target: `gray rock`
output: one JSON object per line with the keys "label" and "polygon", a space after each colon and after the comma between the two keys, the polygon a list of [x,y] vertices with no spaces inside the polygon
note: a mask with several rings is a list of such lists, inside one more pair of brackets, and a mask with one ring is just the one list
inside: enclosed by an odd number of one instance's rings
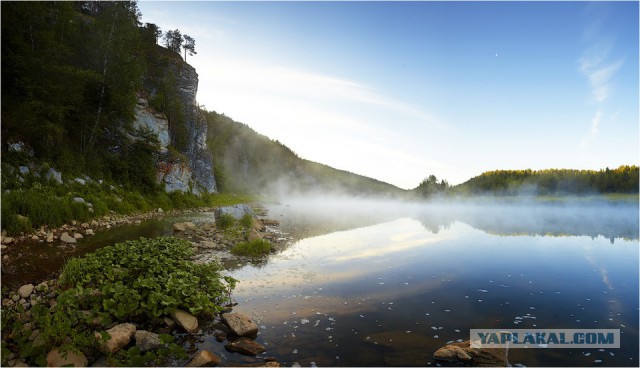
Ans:
{"label": "gray rock", "polygon": [[10,237],[4,237],[2,241],[5,244],[10,244],[14,242],[14,238]]}
{"label": "gray rock", "polygon": [[47,180],[52,181],[58,184],[63,184],[62,175],[62,174],[53,168],[49,168],[49,169],[46,175]]}
{"label": "gray rock", "polygon": [[175,321],[177,325],[181,327],[186,331],[190,333],[194,333],[194,332],[198,331],[198,322],[197,318],[188,312],[178,309],[175,312],[171,313],[171,318]]}
{"label": "gray rock", "polygon": [[34,285],[32,284],[25,284],[27,285],[22,285],[18,290],[18,294],[21,298],[26,299],[31,295],[34,289]]}
{"label": "gray rock", "polygon": [[86,229],[85,231],[85,235],[90,236],[95,234],[93,230],[94,229]]}
{"label": "gray rock", "polygon": [[197,228],[195,224],[191,222],[183,222],[181,223],[175,223],[173,226],[174,231],[179,231],[194,230]]}
{"label": "gray rock", "polygon": [[215,242],[209,241],[201,241],[197,246],[198,248],[211,249],[215,249],[217,248],[217,244]]}
{"label": "gray rock", "polygon": [[253,215],[253,211],[252,211],[251,207],[246,204],[238,204],[236,205],[220,207],[215,210],[215,217],[217,218],[223,215],[227,214],[232,216],[236,219],[240,219],[246,214]]}
{"label": "gray rock", "polygon": [[34,152],[25,142],[21,141],[15,141],[17,142],[10,143],[8,144],[8,148],[9,152],[23,152],[27,154],[29,156],[33,156]]}
{"label": "gray rock", "polygon": [[147,331],[143,330],[139,330],[135,332],[136,347],[137,345],[143,353],[144,352],[154,350],[163,346],[164,345],[157,334]]}
{"label": "gray rock", "polygon": [[52,232],[48,232],[46,235],[46,237],[45,241],[48,243],[52,243],[54,240],[54,234]]}
{"label": "gray rock", "polygon": [[66,352],[62,352],[55,348],[46,355],[47,366],[52,367],[72,366],[77,367],[85,367],[89,364],[85,355],[79,352],[70,351]]}
{"label": "gray rock", "polygon": [[205,367],[218,366],[220,362],[220,357],[208,351],[204,350],[199,350],[196,354],[186,365],[185,367]]}
{"label": "gray rock", "polygon": [[30,171],[29,167],[27,166],[21,166],[20,165],[19,170],[22,175],[25,175],[29,173]]}
{"label": "gray rock", "polygon": [[225,345],[225,349],[231,352],[236,352],[245,355],[254,356],[258,354],[262,353],[266,351],[265,347],[258,343],[246,337],[242,337],[229,343]]}
{"label": "gray rock", "polygon": [[60,240],[65,243],[74,244],[78,243],[77,242],[77,241],[74,237],[70,236],[67,232],[63,232],[60,237]]}
{"label": "gray rock", "polygon": [[226,313],[222,315],[222,319],[227,326],[229,326],[234,333],[239,336],[247,336],[256,334],[258,332],[258,328],[257,324],[248,317],[240,313]]}
{"label": "gray rock", "polygon": [[86,184],[86,180],[85,180],[81,178],[76,178],[73,180],[77,183],[82,184],[80,185],[84,185]]}
{"label": "gray rock", "polygon": [[159,213],[163,213],[164,212],[162,208],[158,208],[157,211]]}
{"label": "gray rock", "polygon": [[108,340],[103,340],[100,333],[95,332],[95,335],[98,340],[98,346],[100,351],[105,354],[112,354],[120,350],[124,347],[129,344],[130,340],[134,335],[136,331],[136,327],[132,324],[128,323],[122,323],[124,324],[119,324],[106,331],[110,336]]}
{"label": "gray rock", "polygon": [[72,201],[76,203],[85,203],[85,202],[84,198],[80,197],[76,197],[72,198]]}
{"label": "gray rock", "polygon": [[83,237],[83,235],[79,233],[74,233],[73,237],[76,239],[82,239]]}

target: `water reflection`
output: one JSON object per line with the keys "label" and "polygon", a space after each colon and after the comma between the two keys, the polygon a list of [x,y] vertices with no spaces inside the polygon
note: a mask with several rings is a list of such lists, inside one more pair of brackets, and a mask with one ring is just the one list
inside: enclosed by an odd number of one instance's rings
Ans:
{"label": "water reflection", "polygon": [[[366,217],[341,226],[340,230],[314,236],[301,239],[259,268],[247,265],[231,272],[240,282],[234,295],[240,303],[238,309],[255,317],[261,328],[258,340],[267,345],[268,353],[287,365],[297,362],[303,365],[378,366],[383,365],[424,366],[437,364],[431,357],[434,351],[448,342],[468,339],[469,328],[620,328],[623,348],[606,350],[513,350],[509,353],[511,364],[590,366],[597,360],[606,365],[638,365],[638,236],[630,225],[638,215],[624,206],[619,214],[583,208],[579,210],[537,208],[532,210],[496,206],[473,212],[463,209],[443,211],[435,206],[390,213],[368,211]],[[318,226],[322,218],[308,212],[305,217]],[[288,223],[285,217],[296,210],[286,209],[281,218],[284,228]],[[226,364],[243,363],[232,356],[226,356]],[[302,226],[300,214],[290,221]],[[615,240],[616,247],[610,246],[610,236]],[[341,216],[355,213],[344,211]]]}
{"label": "water reflection", "polygon": [[584,235],[594,238],[600,236],[610,239],[611,244],[617,238],[638,240],[638,204],[597,202],[581,204],[577,203],[570,205],[539,204],[517,205],[491,205],[487,206],[471,205],[440,205],[426,206],[412,216],[422,223],[424,227],[434,233],[447,228],[455,221],[461,221],[475,228],[494,235],[557,236]]}

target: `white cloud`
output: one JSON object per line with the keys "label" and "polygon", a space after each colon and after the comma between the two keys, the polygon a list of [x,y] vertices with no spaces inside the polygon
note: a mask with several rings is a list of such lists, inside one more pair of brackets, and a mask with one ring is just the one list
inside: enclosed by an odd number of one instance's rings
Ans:
{"label": "white cloud", "polygon": [[624,60],[619,60],[611,62],[606,60],[610,47],[595,47],[589,49],[579,61],[581,72],[587,77],[590,84],[593,98],[596,102],[604,102],[610,96],[611,90],[611,80],[620,67],[624,64]]}
{"label": "white cloud", "polygon": [[[447,166],[430,158],[429,150],[407,147],[408,138],[426,128],[434,133],[446,126],[424,109],[380,94],[370,87],[351,80],[298,69],[269,64],[265,62],[241,59],[232,55],[219,55],[199,69],[200,77],[199,102],[238,121],[250,124],[255,130],[287,145],[302,157],[338,168],[385,181],[404,188],[414,188],[426,173],[446,170]],[[408,132],[407,127],[415,127],[415,132]]]}

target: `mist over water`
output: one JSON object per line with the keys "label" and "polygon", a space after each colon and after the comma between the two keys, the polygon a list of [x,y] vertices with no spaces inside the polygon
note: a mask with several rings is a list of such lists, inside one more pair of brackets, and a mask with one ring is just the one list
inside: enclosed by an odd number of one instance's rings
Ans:
{"label": "mist over water", "polygon": [[544,235],[551,236],[584,235],[594,237],[602,236],[614,242],[616,238],[637,240],[639,219],[638,204],[637,200],[610,200],[603,197],[568,197],[552,201],[538,200],[534,197],[509,197],[436,199],[427,201],[419,201],[365,198],[335,195],[336,196],[297,196],[279,199],[280,206],[272,206],[270,216],[281,218],[283,230],[295,233],[301,231],[306,235],[318,235],[333,231],[344,230],[370,225],[405,217],[413,218],[421,222],[425,228],[437,233],[440,229],[449,227],[452,223],[459,221],[479,230],[498,235]]}
{"label": "mist over water", "polygon": [[[269,218],[280,220],[281,229],[295,240],[288,248],[271,256],[264,264],[240,266],[230,274],[241,281],[233,295],[239,303],[237,309],[252,316],[260,326],[259,340],[283,365],[354,366],[435,366],[438,362],[431,357],[437,349],[451,342],[468,340],[470,328],[612,328],[621,330],[621,349],[512,349],[509,353],[509,363],[534,366],[638,366],[638,206],[635,200],[613,201],[598,197],[544,201],[530,198],[504,199],[498,198],[416,201],[379,200],[338,196],[290,197],[267,207]],[[227,364],[238,363],[220,351]],[[206,348],[216,349],[212,339]]]}

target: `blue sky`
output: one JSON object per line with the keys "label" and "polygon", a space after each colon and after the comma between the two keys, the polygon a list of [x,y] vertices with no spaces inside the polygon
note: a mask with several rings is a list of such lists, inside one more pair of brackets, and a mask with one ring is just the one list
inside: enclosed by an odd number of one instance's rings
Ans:
{"label": "blue sky", "polygon": [[288,146],[304,158],[388,182],[403,188],[412,188],[431,173],[456,185],[487,170],[563,168],[592,169],[639,163],[638,2],[191,2],[140,1],[143,22],[157,23],[164,31],[177,28],[195,38],[197,55],[186,59],[200,74],[198,101],[208,109],[223,113]]}

